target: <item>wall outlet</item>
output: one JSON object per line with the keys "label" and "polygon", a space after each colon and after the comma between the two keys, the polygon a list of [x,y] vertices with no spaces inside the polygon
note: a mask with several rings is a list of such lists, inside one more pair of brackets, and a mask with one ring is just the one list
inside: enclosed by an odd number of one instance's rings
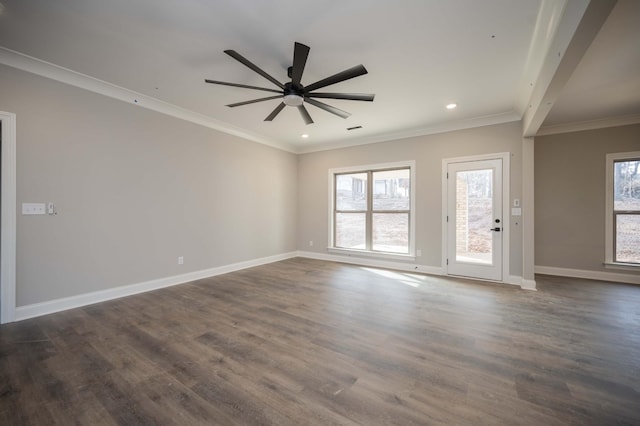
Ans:
{"label": "wall outlet", "polygon": [[44,215],[46,211],[46,207],[44,203],[23,203],[22,206],[22,214],[25,215]]}
{"label": "wall outlet", "polygon": [[313,247],[314,243],[313,240],[310,240],[309,242],[309,246],[312,247]]}
{"label": "wall outlet", "polygon": [[422,252],[419,248],[416,252],[416,256],[419,257],[423,256],[422,255]]}
{"label": "wall outlet", "polygon": [[180,265],[184,264],[184,258],[185,257],[181,256],[179,257],[178,258],[178,264]]}

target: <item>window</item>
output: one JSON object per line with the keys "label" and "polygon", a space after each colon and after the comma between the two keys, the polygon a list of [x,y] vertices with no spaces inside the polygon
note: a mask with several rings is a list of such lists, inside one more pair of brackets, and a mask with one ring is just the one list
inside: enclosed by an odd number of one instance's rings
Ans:
{"label": "window", "polygon": [[640,152],[633,152],[629,153],[607,154],[607,179],[606,244],[605,263],[640,266]]}
{"label": "window", "polygon": [[378,166],[367,166],[352,169],[330,170],[330,177],[332,184],[332,230],[331,247],[337,249],[403,255],[413,254],[412,237],[412,182],[413,162],[410,163],[397,163]]}

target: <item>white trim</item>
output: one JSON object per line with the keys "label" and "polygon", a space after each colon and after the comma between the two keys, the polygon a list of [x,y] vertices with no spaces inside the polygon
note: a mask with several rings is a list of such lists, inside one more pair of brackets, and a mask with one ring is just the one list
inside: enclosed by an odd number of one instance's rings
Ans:
{"label": "white trim", "polygon": [[311,144],[299,147],[295,153],[302,154],[331,150],[348,147],[380,143],[429,135],[438,134],[481,127],[516,122],[521,120],[522,116],[514,111],[510,111],[502,113],[489,115],[454,121],[447,122],[422,128],[362,137],[358,139],[344,140],[337,142],[329,142],[315,145]]}
{"label": "white trim", "polygon": [[542,0],[541,3],[528,50],[527,57],[521,78],[517,87],[519,88],[516,100],[516,110],[522,115],[524,115],[534,90],[534,83],[537,82],[543,67],[545,59],[556,34],[557,34],[561,23],[562,16],[566,7],[567,0]]}
{"label": "white trim", "polygon": [[[345,250],[343,249],[335,248],[333,239],[334,237],[333,224],[335,203],[334,190],[334,175],[337,174],[364,171],[374,171],[380,169],[387,169],[409,167],[411,183],[410,188],[410,209],[409,214],[410,218],[409,241],[409,252],[406,256],[415,258],[415,251],[416,203],[416,164],[415,160],[403,161],[384,163],[334,168],[328,170],[329,187],[329,212],[328,217],[329,221],[328,226],[329,231],[328,242],[328,247],[332,250]],[[366,255],[376,257],[379,253],[366,251]],[[402,256],[393,254],[384,253],[384,255],[395,257]]]}
{"label": "white trim", "polygon": [[613,201],[614,169],[614,163],[616,160],[635,159],[640,158],[640,151],[636,151],[632,152],[612,153],[606,154],[605,179],[605,245],[604,264],[616,264],[613,254],[614,250],[613,243],[614,238],[613,221],[614,199]]}
{"label": "white trim", "polygon": [[17,307],[14,320],[18,321],[97,303],[132,295],[181,284],[261,265],[271,263],[296,257],[296,251],[282,254],[250,260],[222,266],[144,282],[97,291],[29,305]]}
{"label": "white trim", "polygon": [[300,257],[342,263],[383,268],[428,274],[441,276],[444,275],[442,269],[438,267],[419,265],[411,262],[407,263],[370,258],[359,257],[357,254],[347,254],[341,255],[302,251],[298,251],[296,256]]}
{"label": "white trim", "polygon": [[531,280],[523,279],[522,280],[521,288],[525,290],[533,291],[537,291],[537,285],[535,280]]}
{"label": "white trim", "polygon": [[445,123],[423,128],[380,135],[351,140],[344,140],[337,142],[330,142],[315,146],[311,145],[299,146],[288,144],[257,134],[207,116],[113,84],[4,47],[0,47],[0,63],[15,68],[129,103],[180,119],[292,153],[299,154],[329,150],[343,147],[354,146],[390,141],[398,139],[427,135],[518,121],[522,118],[519,114],[513,111]]}
{"label": "white trim", "polygon": [[2,236],[0,250],[0,267],[1,271],[0,282],[1,313],[0,320],[2,324],[14,321],[16,300],[16,176],[16,115],[14,114],[0,111],[0,120],[2,124],[2,149],[1,182],[1,230]]}
{"label": "white trim", "polygon": [[563,1],[561,13],[554,13],[558,20],[550,24],[551,33],[541,34],[549,37],[550,43],[542,62],[542,66],[535,79],[527,83],[533,84],[530,96],[523,112],[523,136],[532,138],[536,134],[548,115],[569,80],[578,66],[585,53],[599,32],[615,4],[616,0],[603,0],[597,1],[581,0]]}
{"label": "white trim", "polygon": [[526,288],[535,290],[536,286],[535,281],[535,218],[534,214],[535,210],[535,173],[534,160],[535,154],[534,150],[535,146],[535,142],[533,138],[522,138],[522,188],[521,201],[522,215],[519,220],[522,231],[522,270],[523,284]]}
{"label": "white trim", "polygon": [[536,136],[542,136],[566,133],[600,129],[604,128],[615,127],[637,124],[640,123],[640,114],[632,114],[628,115],[576,122],[545,126],[541,127],[536,134]]}
{"label": "white trim", "polygon": [[506,284],[521,286],[523,281],[522,277],[518,276],[509,275],[502,281]]}
{"label": "white trim", "polygon": [[[298,251],[297,256],[299,257],[333,262],[395,270],[418,273],[437,276],[448,276],[442,268],[438,267],[416,264],[412,262],[404,263],[359,257],[354,254],[339,255],[302,251]],[[509,276],[505,281],[497,281],[450,275],[451,278],[456,278],[498,284],[515,285],[527,290],[535,290],[535,281],[532,288],[529,283],[525,283],[520,276]]]}
{"label": "white trim", "polygon": [[615,269],[632,271],[636,271],[640,272],[640,264],[625,263],[619,262],[614,262],[612,263],[604,263],[604,267],[608,269]]}
{"label": "white trim", "polygon": [[486,154],[442,159],[442,213],[441,220],[442,226],[441,230],[442,248],[442,270],[447,273],[447,253],[448,248],[447,233],[447,223],[446,221],[448,204],[447,195],[448,190],[447,181],[447,172],[449,164],[475,161],[502,159],[502,179],[503,183],[502,192],[502,231],[504,235],[502,245],[502,282],[506,282],[510,274],[510,220],[511,216],[510,211],[510,202],[511,198],[510,187],[510,152],[504,152],[502,153]]}
{"label": "white trim", "polygon": [[339,255],[351,256],[366,257],[390,260],[411,261],[415,261],[415,256],[410,255],[406,254],[394,253],[371,251],[339,248],[329,247],[327,249],[328,253],[333,253]]}
{"label": "white trim", "polygon": [[210,117],[160,100],[72,70],[38,59],[4,47],[0,47],[0,63],[18,69],[96,93],[128,103],[133,104],[170,116],[259,143],[290,152],[297,153],[293,147],[234,126],[228,123],[217,120]]}
{"label": "white trim", "polygon": [[576,269],[542,266],[536,266],[534,271],[538,274],[550,275],[568,277],[589,279],[594,280],[616,282],[632,284],[640,284],[640,275],[607,272],[603,271],[580,270]]}

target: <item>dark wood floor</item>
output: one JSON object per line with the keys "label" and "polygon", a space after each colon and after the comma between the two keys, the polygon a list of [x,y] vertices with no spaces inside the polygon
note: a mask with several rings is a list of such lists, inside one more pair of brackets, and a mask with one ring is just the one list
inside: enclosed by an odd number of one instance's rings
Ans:
{"label": "dark wood floor", "polygon": [[523,291],[518,288],[396,272],[298,258],[0,327],[0,425],[202,424],[249,425],[508,424],[578,425],[640,424],[640,287],[538,276],[538,292]]}

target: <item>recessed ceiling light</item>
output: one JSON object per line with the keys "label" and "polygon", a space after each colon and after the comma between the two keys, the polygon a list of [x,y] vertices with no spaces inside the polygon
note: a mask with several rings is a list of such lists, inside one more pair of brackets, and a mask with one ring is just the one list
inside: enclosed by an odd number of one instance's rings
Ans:
{"label": "recessed ceiling light", "polygon": [[457,105],[456,103],[451,103],[446,105],[446,108],[450,110],[454,109],[458,106]]}
{"label": "recessed ceiling light", "polygon": [[307,134],[302,134],[301,137],[306,139],[307,138],[310,136]]}

